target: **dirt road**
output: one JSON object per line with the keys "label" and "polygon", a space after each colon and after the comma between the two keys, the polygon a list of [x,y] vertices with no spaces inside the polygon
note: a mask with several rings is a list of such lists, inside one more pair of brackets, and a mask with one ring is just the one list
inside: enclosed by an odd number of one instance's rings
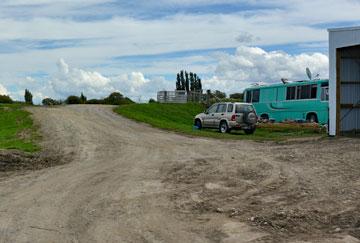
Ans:
{"label": "dirt road", "polygon": [[66,164],[10,176],[0,179],[0,242],[351,242],[360,242],[360,139],[324,139],[320,141],[291,142],[281,144],[244,141],[222,141],[200,138],[191,138],[162,131],[130,121],[113,113],[111,107],[97,106],[67,106],[58,108],[31,108],[35,118],[41,125],[44,150],[68,160]]}

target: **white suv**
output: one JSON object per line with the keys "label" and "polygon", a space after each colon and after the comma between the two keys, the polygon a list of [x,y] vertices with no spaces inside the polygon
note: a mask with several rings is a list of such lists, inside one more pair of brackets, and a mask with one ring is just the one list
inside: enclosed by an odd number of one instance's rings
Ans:
{"label": "white suv", "polygon": [[217,128],[222,133],[230,132],[232,130],[243,130],[247,134],[253,134],[256,128],[257,116],[255,110],[252,104],[246,103],[233,103],[226,102],[222,103],[217,103],[213,105],[204,112],[199,114],[195,116],[194,123],[199,129],[204,128]]}

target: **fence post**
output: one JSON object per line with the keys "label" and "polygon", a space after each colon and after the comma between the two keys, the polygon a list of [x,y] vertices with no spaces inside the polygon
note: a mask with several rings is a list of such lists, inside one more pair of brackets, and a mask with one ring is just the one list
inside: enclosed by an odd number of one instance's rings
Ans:
{"label": "fence post", "polygon": [[210,106],[210,100],[211,90],[207,90],[207,94],[206,101],[207,106]]}

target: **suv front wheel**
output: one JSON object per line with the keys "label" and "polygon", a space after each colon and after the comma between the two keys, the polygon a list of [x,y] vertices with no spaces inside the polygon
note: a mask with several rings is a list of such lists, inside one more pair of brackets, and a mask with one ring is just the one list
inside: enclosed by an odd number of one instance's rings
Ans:
{"label": "suv front wheel", "polygon": [[229,128],[226,122],[224,121],[222,121],[219,126],[219,132],[221,133],[225,133],[229,132]]}
{"label": "suv front wheel", "polygon": [[202,129],[202,121],[201,123],[200,119],[196,119],[195,124],[195,125],[198,129]]}

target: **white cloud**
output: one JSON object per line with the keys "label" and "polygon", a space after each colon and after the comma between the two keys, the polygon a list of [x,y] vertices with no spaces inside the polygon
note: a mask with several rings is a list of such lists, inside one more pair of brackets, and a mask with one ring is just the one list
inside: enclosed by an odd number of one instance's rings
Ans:
{"label": "white cloud", "polygon": [[0,85],[0,95],[7,95],[8,93],[7,89],[1,84]]}
{"label": "white cloud", "polygon": [[173,90],[175,85],[170,81],[167,80],[162,77],[155,77],[150,80],[145,78],[141,72],[133,72],[128,75],[126,74],[114,77],[112,77],[112,84],[120,90],[127,96],[131,97],[135,101],[147,101],[149,98],[156,97],[157,91],[162,90]]}
{"label": "white cloud", "polygon": [[111,80],[97,72],[88,71],[81,69],[71,67],[62,59],[60,59],[57,64],[58,68],[58,72],[52,79],[50,83],[51,88],[53,89],[55,93],[61,96],[74,95],[78,95],[82,92],[92,97],[100,97],[108,94],[115,89],[111,84]]}
{"label": "white cloud", "polygon": [[328,58],[326,55],[319,53],[308,54],[290,55],[284,52],[275,51],[273,52],[267,52],[260,48],[242,46],[242,47],[237,48],[235,55],[220,53],[217,56],[218,60],[218,64],[215,70],[216,75],[203,81],[204,88],[217,89],[225,91],[229,93],[241,91],[252,83],[259,82],[264,82],[269,83],[280,82],[281,78],[286,78],[290,80],[302,80],[307,79],[305,70],[308,66],[314,74],[320,74],[320,77],[324,78],[328,78]]}
{"label": "white cloud", "polygon": [[168,89],[173,89],[174,84],[166,80],[162,77],[155,77],[151,79],[145,78],[144,74],[140,72],[132,72],[129,74],[124,74],[115,76],[107,77],[98,72],[73,67],[67,63],[64,59],[60,59],[57,63],[58,71],[41,81],[30,77],[26,77],[15,82],[18,89],[10,93],[14,99],[20,100],[23,99],[23,91],[25,88],[29,88],[33,95],[35,103],[40,103],[43,98],[49,97],[57,99],[64,99],[70,95],[80,95],[82,91],[89,99],[94,98],[103,98],[116,91],[120,92],[124,95],[129,97],[134,100],[143,102],[152,97],[156,97],[157,90]]}

